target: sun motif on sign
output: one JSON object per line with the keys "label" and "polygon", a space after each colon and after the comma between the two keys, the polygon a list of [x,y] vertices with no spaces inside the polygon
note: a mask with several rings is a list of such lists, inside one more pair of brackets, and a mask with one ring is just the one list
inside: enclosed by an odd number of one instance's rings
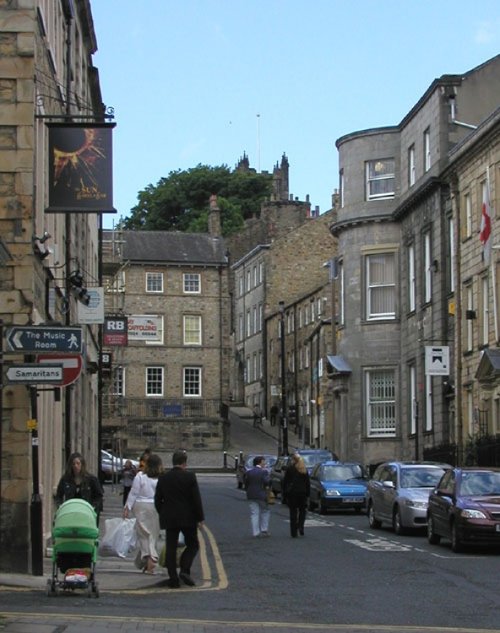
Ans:
{"label": "sun motif on sign", "polygon": [[54,164],[54,185],[59,184],[60,180],[66,180],[69,184],[76,175],[82,186],[88,187],[98,183],[95,167],[97,162],[105,158],[105,154],[101,136],[98,128],[74,128],[69,135],[67,130],[56,139],[53,150]]}

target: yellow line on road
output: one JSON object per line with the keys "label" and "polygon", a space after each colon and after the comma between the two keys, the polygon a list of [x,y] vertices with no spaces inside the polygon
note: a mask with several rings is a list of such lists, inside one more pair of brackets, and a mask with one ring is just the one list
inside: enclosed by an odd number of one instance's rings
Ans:
{"label": "yellow line on road", "polygon": [[207,533],[208,540],[209,539],[213,557],[218,577],[218,581],[217,585],[211,588],[220,590],[228,588],[228,580],[217,543],[212,533],[205,524],[203,530]]}

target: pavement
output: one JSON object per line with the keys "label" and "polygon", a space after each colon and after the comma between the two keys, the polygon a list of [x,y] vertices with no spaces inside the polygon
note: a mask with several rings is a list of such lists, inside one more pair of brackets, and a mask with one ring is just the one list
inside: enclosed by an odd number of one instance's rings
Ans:
{"label": "pavement", "polygon": [[[231,447],[226,451],[188,451],[188,467],[200,475],[219,476],[234,473],[235,461],[241,453],[256,449],[265,453],[270,452],[272,446],[277,450],[281,445],[279,425],[272,426],[265,418],[261,427],[253,429],[253,412],[245,407],[235,407],[230,409],[231,432]],[[99,556],[95,568],[95,579],[98,583],[100,591],[139,591],[159,589],[158,583],[168,578],[166,569],[158,567],[155,575],[145,575],[134,566],[133,555],[125,558]],[[40,576],[0,571],[0,586],[18,587],[46,591],[47,581],[53,577],[53,567],[50,550],[45,553],[43,563],[44,575]],[[121,484],[105,484],[104,510],[100,518],[101,535],[103,533],[106,519],[121,516],[122,512]],[[289,428],[288,439],[290,452],[302,446],[300,438]],[[168,465],[171,455],[158,452],[162,458],[164,465]],[[207,533],[207,541],[211,542],[211,535]],[[59,571],[59,580],[62,575]]]}

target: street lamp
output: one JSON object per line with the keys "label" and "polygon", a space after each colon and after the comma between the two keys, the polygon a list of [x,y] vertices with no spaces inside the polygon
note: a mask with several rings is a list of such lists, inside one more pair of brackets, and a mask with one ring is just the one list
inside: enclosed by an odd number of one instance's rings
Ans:
{"label": "street lamp", "polygon": [[280,321],[280,334],[281,356],[281,421],[283,437],[283,445],[282,449],[284,455],[288,455],[288,431],[286,405],[286,391],[285,368],[285,312],[284,301],[279,301]]}

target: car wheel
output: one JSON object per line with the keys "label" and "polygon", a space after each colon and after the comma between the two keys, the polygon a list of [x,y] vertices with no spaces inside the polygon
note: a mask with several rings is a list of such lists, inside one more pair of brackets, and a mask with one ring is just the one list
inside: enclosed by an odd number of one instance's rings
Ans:
{"label": "car wheel", "polygon": [[431,544],[435,545],[439,544],[441,539],[440,535],[436,534],[434,530],[433,519],[431,515],[429,515],[428,518],[427,530],[427,534],[428,542]]}
{"label": "car wheel", "polygon": [[396,534],[401,535],[405,534],[406,530],[402,523],[401,515],[399,506],[398,506],[394,509],[393,516],[393,529]]}
{"label": "car wheel", "polygon": [[381,521],[377,520],[375,516],[373,505],[374,504],[370,502],[368,506],[368,519],[370,528],[374,529],[378,529],[381,528]]}
{"label": "car wheel", "polygon": [[451,547],[453,552],[458,553],[463,551],[463,544],[458,533],[458,529],[454,521],[451,526]]}

